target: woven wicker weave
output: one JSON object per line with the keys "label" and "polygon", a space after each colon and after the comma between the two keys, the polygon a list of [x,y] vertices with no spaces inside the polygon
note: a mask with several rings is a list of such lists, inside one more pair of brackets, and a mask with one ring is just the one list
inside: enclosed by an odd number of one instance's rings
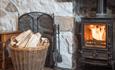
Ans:
{"label": "woven wicker weave", "polygon": [[21,48],[23,49],[19,48],[10,47],[11,49],[11,54],[12,62],[14,66],[14,69],[17,70],[43,70],[45,62],[47,52],[48,48],[49,47],[44,46],[38,46],[43,48],[42,49],[36,48],[37,49],[33,48]]}

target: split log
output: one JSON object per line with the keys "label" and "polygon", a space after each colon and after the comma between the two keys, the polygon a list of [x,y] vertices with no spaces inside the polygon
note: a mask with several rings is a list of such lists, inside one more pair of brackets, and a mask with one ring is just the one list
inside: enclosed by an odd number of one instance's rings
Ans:
{"label": "split log", "polygon": [[42,38],[40,33],[32,34],[34,33],[30,30],[28,30],[22,33],[16,37],[12,37],[11,40],[11,46],[14,46],[18,48],[41,48],[41,49],[43,48],[39,46],[48,46],[49,44],[49,42],[47,38]]}
{"label": "split log", "polygon": [[39,33],[35,34],[33,34],[29,40],[26,46],[27,47],[34,47],[32,48],[37,47],[38,42],[39,43],[41,36],[41,34]]}
{"label": "split log", "polygon": [[[22,43],[25,44],[23,43],[24,41],[24,40],[33,34],[31,30],[28,30],[24,32],[19,35],[15,38],[17,42],[16,46],[20,46],[21,42]],[[22,44],[21,47],[23,47]]]}

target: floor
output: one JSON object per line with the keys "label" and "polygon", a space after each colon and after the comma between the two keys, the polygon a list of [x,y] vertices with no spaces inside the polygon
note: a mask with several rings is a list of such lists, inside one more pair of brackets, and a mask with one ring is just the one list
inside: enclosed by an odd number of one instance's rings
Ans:
{"label": "floor", "polygon": [[[44,68],[44,70],[71,70],[69,69],[64,69],[60,68],[62,69],[58,68],[53,69],[49,68]],[[5,69],[8,70],[15,70],[12,68],[8,68],[10,69]],[[0,70],[2,70],[1,68]]]}
{"label": "floor", "polygon": [[[112,70],[112,68],[111,67],[99,66],[91,66],[87,65],[89,66],[82,69],[85,70]],[[44,70],[71,70],[69,69],[61,69],[63,68],[59,69],[59,68],[54,69],[48,68],[44,68]],[[8,70],[13,70],[13,68],[8,68],[10,69],[5,69]],[[1,68],[0,70],[2,70]]]}
{"label": "floor", "polygon": [[111,67],[103,66],[92,66],[88,65],[87,67],[83,68],[83,70],[112,70],[112,68]]}
{"label": "floor", "polygon": [[48,68],[43,69],[46,70],[52,70],[54,69]]}
{"label": "floor", "polygon": [[[105,67],[101,67],[95,66],[97,67],[93,67],[82,69],[85,70],[113,70],[110,68]],[[49,68],[44,68],[44,70],[55,70],[50,68]],[[55,69],[56,70],[67,70],[65,69]],[[10,69],[6,69],[9,70],[13,70],[11,67]],[[2,70],[1,68],[0,70]]]}
{"label": "floor", "polygon": [[[48,68],[44,68],[44,70],[52,70],[54,69]],[[13,70],[11,67],[10,69],[6,69],[9,70]]]}

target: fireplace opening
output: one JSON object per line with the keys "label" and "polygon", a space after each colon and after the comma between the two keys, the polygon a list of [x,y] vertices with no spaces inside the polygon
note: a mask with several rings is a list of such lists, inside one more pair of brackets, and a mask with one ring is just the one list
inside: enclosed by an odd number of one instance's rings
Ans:
{"label": "fireplace opening", "polygon": [[85,26],[82,28],[84,28],[83,32],[84,30],[84,36],[83,34],[84,38],[84,43],[85,47],[96,48],[106,48],[106,38],[107,34],[106,36],[107,32],[106,34],[107,30],[107,27],[105,23],[97,23],[99,24],[95,23],[91,24],[93,23],[88,23],[83,25]]}

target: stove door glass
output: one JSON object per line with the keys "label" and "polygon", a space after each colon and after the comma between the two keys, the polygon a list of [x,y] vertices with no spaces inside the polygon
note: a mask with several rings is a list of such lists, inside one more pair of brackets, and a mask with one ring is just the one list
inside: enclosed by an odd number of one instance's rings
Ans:
{"label": "stove door glass", "polygon": [[107,32],[106,34],[107,30],[106,24],[102,23],[87,23],[89,24],[84,24],[84,36],[83,34],[84,38],[85,45],[86,47],[90,47],[94,48],[92,47],[96,48],[94,47],[99,48],[106,48],[106,38],[107,34],[106,36]]}

